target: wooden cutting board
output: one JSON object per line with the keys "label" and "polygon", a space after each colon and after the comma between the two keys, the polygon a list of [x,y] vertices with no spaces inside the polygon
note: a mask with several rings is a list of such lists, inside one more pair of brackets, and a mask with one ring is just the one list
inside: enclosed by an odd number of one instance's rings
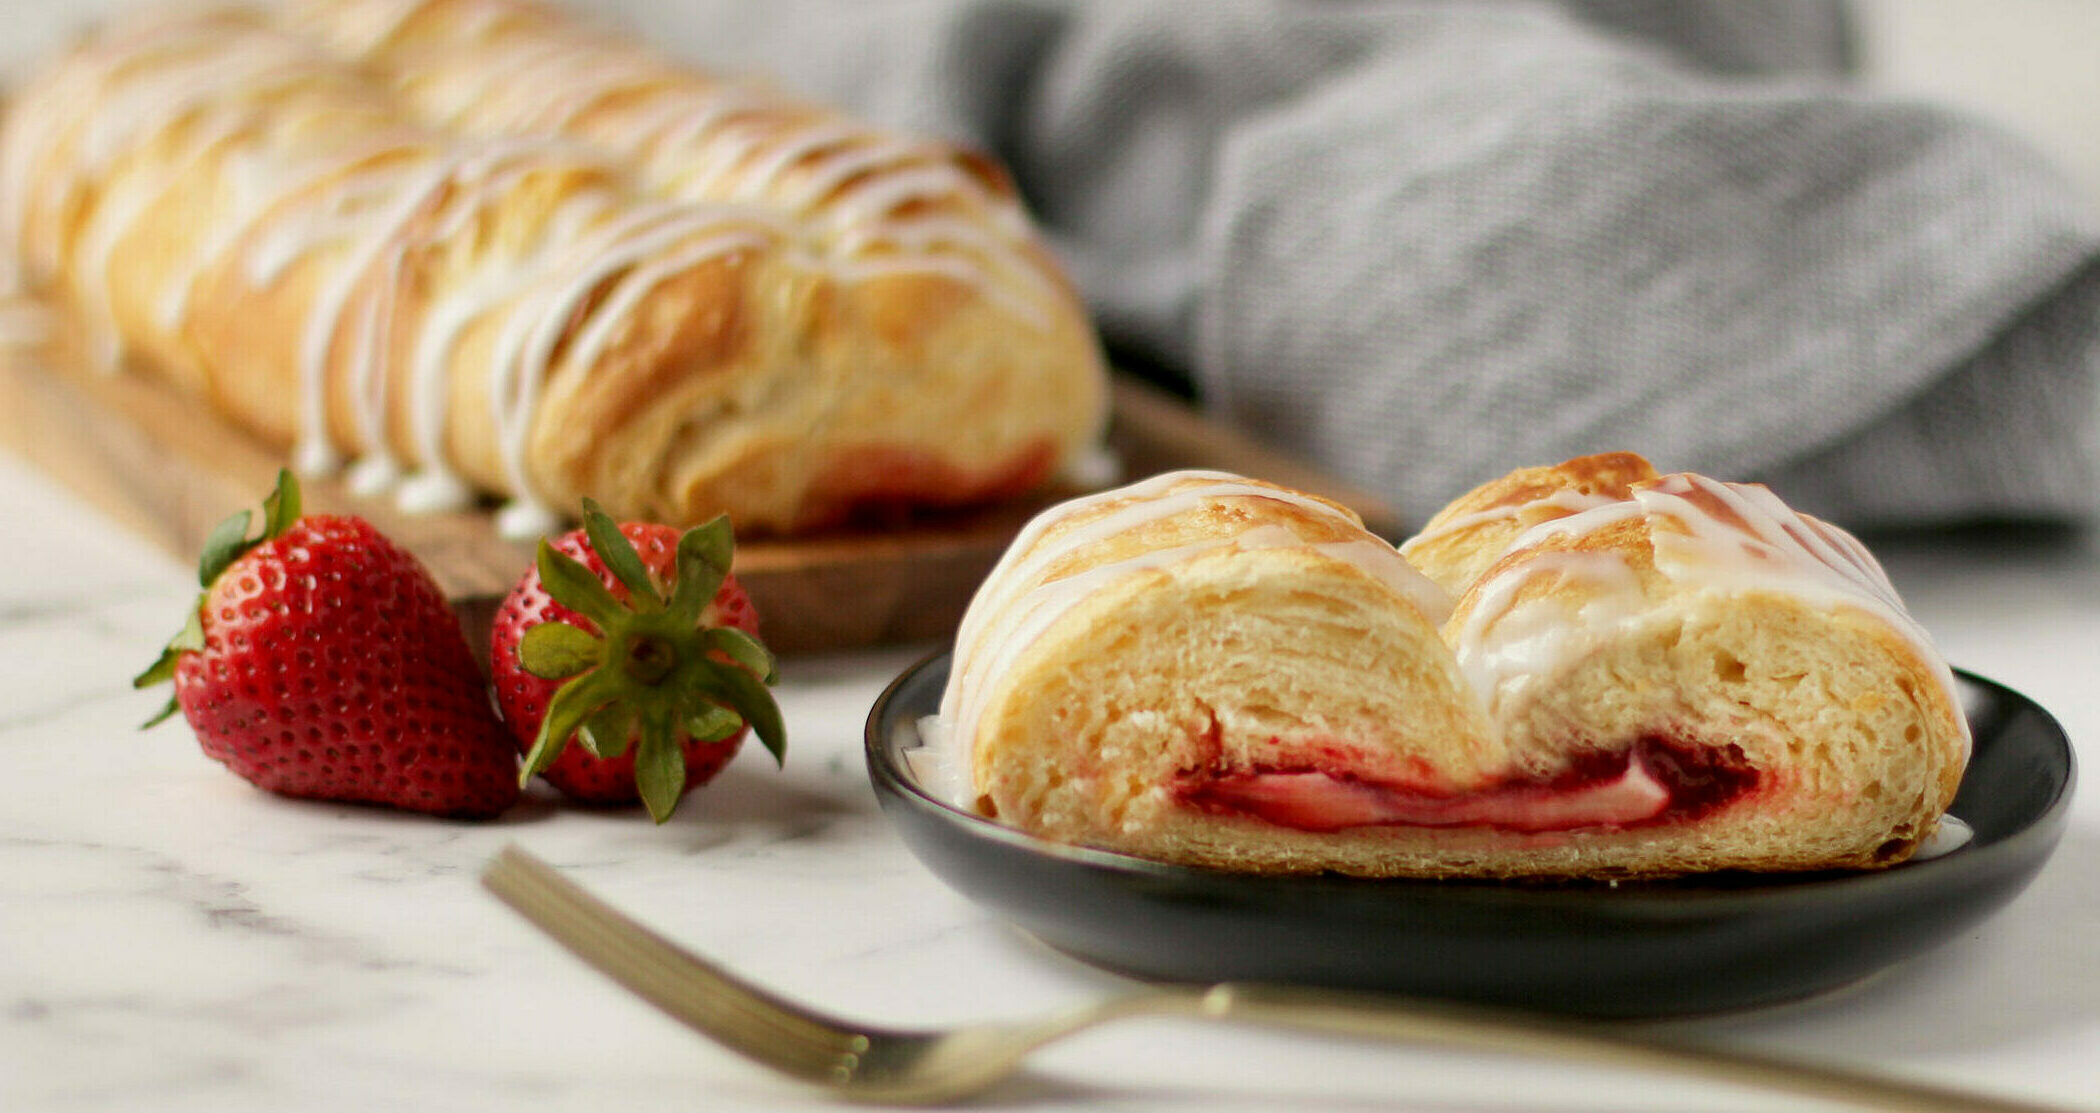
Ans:
{"label": "wooden cutting board", "polygon": [[[60,353],[0,342],[0,441],[110,515],[179,559],[192,560],[210,529],[230,513],[255,506],[272,485],[283,457],[189,396],[145,375],[96,373]],[[735,568],[763,617],[765,638],[780,653],[809,653],[941,638],[951,633],[975,588],[1019,528],[1047,499],[990,511],[945,517],[894,530],[841,532],[793,540],[740,541]],[[1109,443],[1133,478],[1176,467],[1210,467],[1255,476],[1324,495],[1357,509],[1381,535],[1399,536],[1398,516],[1380,501],[1194,414],[1179,399],[1126,376],[1117,376]],[[531,561],[534,545],[498,537],[487,509],[424,516],[401,513],[389,501],[355,496],[336,481],[304,480],[305,503],[311,510],[359,513],[426,562],[447,592],[468,610],[491,608]]]}

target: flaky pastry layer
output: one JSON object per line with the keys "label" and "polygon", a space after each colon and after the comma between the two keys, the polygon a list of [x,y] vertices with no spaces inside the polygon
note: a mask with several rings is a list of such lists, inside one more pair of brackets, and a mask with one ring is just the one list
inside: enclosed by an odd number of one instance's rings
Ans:
{"label": "flaky pastry layer", "polygon": [[1618,454],[1516,472],[1458,500],[1422,533],[1435,555],[1427,575],[1330,503],[1233,476],[1178,472],[1050,510],[1025,532],[974,600],[959,637],[940,717],[927,725],[950,802],[1054,839],[1227,869],[1379,876],[1632,878],[1729,869],[1779,871],[1882,867],[1906,859],[1933,830],[1959,784],[1970,741],[1952,675],[1864,547],[1843,530],[1790,510],[1765,488],[1655,472],[1640,458]]}

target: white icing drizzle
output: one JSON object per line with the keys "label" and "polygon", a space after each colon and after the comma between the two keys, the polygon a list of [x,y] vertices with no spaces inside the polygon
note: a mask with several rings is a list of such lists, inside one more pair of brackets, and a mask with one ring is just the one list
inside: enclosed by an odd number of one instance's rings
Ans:
{"label": "white icing drizzle", "polygon": [[[1032,230],[1015,202],[989,189],[941,147],[877,132],[748,82],[704,80],[634,45],[566,22],[548,23],[508,0],[466,5],[433,22],[461,39],[442,48],[448,64],[433,74],[396,74],[402,95],[447,118],[427,121],[482,136],[469,143],[378,112],[359,75],[271,20],[290,20],[320,34],[332,50],[365,58],[384,50],[427,0],[317,0],[266,13],[234,8],[131,14],[29,83],[0,140],[0,237],[20,246],[19,283],[32,292],[67,277],[110,364],[121,354],[111,263],[133,232],[182,176],[212,170],[220,212],[145,295],[147,323],[179,339],[202,276],[229,260],[248,285],[264,290],[313,265],[309,311],[296,332],[295,466],[314,474],[351,464],[351,486],[421,511],[457,507],[474,495],[446,452],[451,358],[465,330],[496,320],[486,390],[502,467],[515,500],[498,515],[506,533],[544,530],[559,520],[529,479],[526,446],[556,351],[572,364],[600,357],[620,335],[620,317],[660,284],[710,260],[743,252],[778,251],[845,284],[910,273],[947,275],[1041,326],[1052,280],[1037,263]],[[598,164],[571,144],[586,139],[633,168],[662,201],[639,206],[618,174],[561,211],[513,256],[432,284],[412,324],[398,295],[411,253],[471,230],[477,217],[534,174]],[[275,134],[327,126],[331,90],[356,99],[343,147],[308,151]],[[121,166],[119,160],[179,127],[182,152],[157,163]],[[68,244],[50,217],[91,198],[79,235]],[[615,129],[586,119],[611,97],[621,101]],[[602,290],[591,316],[570,328],[577,310]],[[566,140],[524,135],[547,127],[572,131]],[[289,123],[274,111],[319,102]],[[349,404],[331,420],[331,393]]]}
{"label": "white icing drizzle", "polygon": [[[1651,531],[1657,569],[1675,581],[1727,592],[1762,590],[1788,593],[1820,606],[1850,606],[1869,613],[1908,641],[1942,690],[1948,707],[1961,708],[1960,693],[1949,666],[1926,630],[1910,615],[1878,560],[1849,531],[1792,510],[1763,485],[1729,483],[1687,473],[1674,475],[1636,486],[1634,496],[1650,516],[1668,516],[1683,525],[1685,532]],[[1699,495],[1718,503],[1740,522],[1727,522],[1701,505]],[[1966,755],[1970,740],[1965,717],[1956,714]]]}
{"label": "white icing drizzle", "polygon": [[[1369,535],[1338,542],[1309,543],[1283,523],[1265,523],[1225,536],[1151,550],[1045,581],[1052,566],[1104,541],[1224,499],[1258,499],[1281,502],[1354,530],[1352,519],[1328,503],[1300,493],[1251,483],[1230,473],[1188,470],[1164,473],[1121,488],[1073,499],[1043,512],[1026,524],[980,587],[958,628],[955,652],[940,711],[950,767],[965,771],[954,804],[971,808],[974,791],[967,782],[982,719],[994,687],[991,681],[1006,672],[1023,651],[1075,606],[1104,585],[1223,549],[1306,548],[1354,565],[1421,610],[1433,624],[1449,614],[1450,602],[1444,592],[1405,562],[1391,546]],[[1076,518],[1086,518],[1052,536],[1051,529]]]}
{"label": "white icing drizzle", "polygon": [[[1505,555],[1519,553],[1555,536],[1588,536],[1629,517],[1646,517],[1656,572],[1684,588],[1732,595],[1756,590],[1794,597],[1818,608],[1851,607],[1865,612],[1910,642],[1946,693],[1949,706],[1961,706],[1951,671],[1923,628],[1908,613],[1880,565],[1856,538],[1836,527],[1793,511],[1762,485],[1729,483],[1689,474],[1675,474],[1634,485],[1631,498],[1532,526],[1511,542]],[[1556,673],[1649,608],[1636,578],[1621,556],[1609,552],[1539,553],[1498,564],[1474,589],[1473,606],[1450,638],[1462,668],[1492,708],[1527,677]],[[1517,603],[1524,586],[1550,575],[1583,581],[1584,591],[1565,598],[1547,594]],[[1677,528],[1653,528],[1663,519]]]}
{"label": "white icing drizzle", "polygon": [[965,754],[953,744],[948,724],[939,715],[926,715],[913,722],[897,724],[893,733],[895,744],[913,779],[932,797],[966,813],[974,813],[976,793],[971,772],[964,763]]}
{"label": "white icing drizzle", "polygon": [[[417,512],[458,509],[470,503],[474,489],[450,467],[443,439],[450,382],[450,358],[460,331],[537,276],[536,259],[544,257],[551,238],[543,234],[524,259],[507,260],[503,269],[482,268],[471,281],[449,284],[437,290],[416,335],[408,364],[410,431],[420,470],[405,480],[397,497],[404,511]],[[543,161],[547,151],[543,145],[513,140],[481,147],[464,148],[442,158],[429,179],[431,191],[442,188],[451,195],[431,237],[440,241],[462,233],[484,205],[492,204],[531,175],[563,169]],[[393,244],[391,261],[397,263],[407,243],[391,233],[382,240]],[[528,494],[534,490],[529,478],[514,475],[514,490]],[[513,327],[526,327],[530,314],[512,313],[507,322]],[[551,224],[560,229],[572,224],[558,212]]]}
{"label": "white icing drizzle", "polygon": [[[190,257],[199,262],[197,267],[169,267],[163,285],[155,294],[149,310],[153,323],[165,333],[175,333],[182,327],[205,261],[219,259],[248,229],[237,221],[216,221],[198,231],[200,238],[191,248]],[[255,152],[236,144],[227,146],[219,158],[219,177],[236,198],[252,198],[268,188],[267,173]],[[245,212],[253,202],[237,201],[234,208]]]}
{"label": "white icing drizzle", "polygon": [[1944,814],[1939,819],[1933,832],[1919,846],[1908,861],[1913,863],[1925,861],[1948,855],[1968,845],[1974,838],[1974,829],[1967,822],[1952,814]]}
{"label": "white icing drizzle", "polygon": [[1619,499],[1604,493],[1586,493],[1574,488],[1563,488],[1537,498],[1501,505],[1470,513],[1455,515],[1445,521],[1433,522],[1400,546],[1404,555],[1422,544],[1486,524],[1515,519],[1524,513],[1542,507],[1560,511],[1565,516],[1616,503]]}
{"label": "white icing drizzle", "polygon": [[[1597,632],[1579,625],[1564,603],[1552,598],[1538,599],[1519,607],[1516,596],[1538,575],[1555,575],[1588,582],[1583,604],[1590,622],[1616,621],[1637,612],[1644,601],[1633,573],[1616,554],[1534,554],[1516,569],[1492,570],[1473,589],[1473,604],[1462,623],[1447,633],[1462,673],[1491,716],[1508,693],[1527,676],[1573,658],[1596,641]],[[1504,548],[1503,556],[1534,548],[1553,536],[1584,536],[1641,513],[1641,505],[1630,500],[1607,500],[1568,515],[1540,522],[1519,532]]]}
{"label": "white icing drizzle", "polygon": [[[0,155],[0,208],[32,282],[46,282],[69,268],[96,364],[113,370],[124,351],[113,304],[111,255],[142,214],[183,170],[201,159],[208,147],[247,123],[246,100],[311,77],[311,61],[283,42],[267,41],[233,59],[220,59],[216,50],[228,26],[215,16],[190,26],[154,21],[83,49],[72,61],[47,75],[47,91],[29,107],[10,111],[5,155]],[[165,175],[133,180],[97,196],[72,251],[74,266],[65,268],[59,235],[38,236],[36,199],[48,199],[48,212],[60,212],[108,174],[113,164],[139,141],[202,112],[192,153]],[[68,139],[68,125],[78,123],[69,157],[50,159],[53,148]],[[90,102],[98,109],[85,117],[66,109]]]}
{"label": "white icing drizzle", "polygon": [[[530,6],[494,0],[422,28],[409,56],[391,71],[405,96],[444,126],[476,134],[513,134],[552,130],[586,139],[640,172],[643,187],[660,196],[689,202],[747,202],[813,223],[814,242],[841,281],[860,282],[898,274],[938,274],[966,284],[1033,328],[1049,327],[1044,307],[1058,292],[1032,255],[1034,236],[1018,203],[993,192],[937,145],[881,131],[746,82],[710,80],[621,37],[540,19]],[[429,0],[313,0],[291,8],[295,21],[317,25],[336,47],[387,67],[386,45]],[[618,98],[619,115],[585,127],[590,110]],[[415,64],[423,51],[446,60],[442,72]],[[758,127],[739,124],[754,112],[766,116]]]}
{"label": "white icing drizzle", "polygon": [[[340,246],[351,254],[325,277],[302,327],[297,358],[301,409],[294,464],[309,475],[331,472],[340,466],[344,454],[330,433],[327,420],[330,356],[354,288],[390,246],[398,252],[401,227],[427,203],[446,178],[447,163],[433,155],[426,173],[404,179],[398,169],[346,174],[317,204],[306,207],[304,220],[280,220],[264,228],[243,260],[250,283],[259,287],[274,281],[283,268],[321,248]],[[367,450],[387,459],[389,470],[396,473],[384,426],[384,397],[378,390],[380,347],[363,337],[355,346],[356,422]],[[361,323],[374,332],[384,327],[381,318],[368,313]]]}
{"label": "white icing drizzle", "polygon": [[[514,485],[526,484],[529,436],[543,380],[551,368],[554,347],[561,337],[560,326],[595,288],[621,271],[629,272],[579,335],[566,358],[577,366],[592,366],[636,302],[663,282],[709,260],[771,245],[769,230],[750,226],[723,228],[724,213],[683,206],[654,210],[655,222],[634,221],[568,269],[565,278],[546,288],[533,313],[512,316],[512,327],[521,319],[536,323],[531,329],[507,327],[496,342],[495,372],[490,393],[501,458]],[[514,530],[533,520],[520,511],[498,526]],[[673,245],[698,234],[705,237],[671,250]],[[636,264],[670,250],[641,268]]]}
{"label": "white icing drizzle", "polygon": [[[499,528],[515,535],[549,530],[562,520],[536,491],[527,466],[528,435],[556,355],[582,367],[601,357],[638,301],[662,283],[706,262],[741,252],[783,250],[809,261],[774,208],[639,200],[569,140],[501,135],[461,142],[364,111],[343,145],[304,152],[272,140],[271,126],[328,124],[329,120],[268,118],[264,103],[294,84],[336,81],[367,110],[370,97],[302,41],[230,8],[114,28],[31,85],[0,146],[0,228],[25,245],[36,239],[37,217],[86,194],[97,198],[68,261],[54,237],[23,264],[23,283],[32,288],[71,273],[97,332],[114,341],[116,317],[108,278],[112,254],[174,182],[215,159],[222,215],[173,267],[148,307],[158,327],[179,332],[200,276],[229,257],[239,279],[262,290],[311,260],[322,266],[297,342],[296,464],[308,473],[334,470],[352,449],[363,453],[349,477],[354,490],[373,496],[392,490],[405,509],[428,511],[460,507],[475,494],[445,451],[452,358],[463,331],[486,319],[497,323],[486,387],[502,465],[516,497],[499,515]],[[515,256],[487,259],[428,290],[403,369],[389,370],[410,251],[472,233],[478,219],[535,175],[580,171],[598,182],[575,189]],[[192,143],[165,164],[112,171],[126,152],[179,125]],[[351,37],[383,39],[414,9],[413,2],[365,12]],[[356,444],[339,444],[329,425],[329,391],[342,375]],[[415,470],[395,452],[388,421],[401,407]],[[602,303],[571,329],[585,301],[603,288]]]}
{"label": "white icing drizzle", "polygon": [[[1596,647],[1616,626],[1637,616],[1647,606],[1637,576],[1616,553],[1557,552],[1534,554],[1526,559],[1522,574],[1508,574],[1485,580],[1477,587],[1472,606],[1450,638],[1462,673],[1492,717],[1505,697],[1519,692],[1531,678],[1548,675]],[[1585,583],[1573,608],[1561,596],[1545,595],[1518,602],[1521,589],[1543,575]]]}
{"label": "white icing drizzle", "polygon": [[[1633,496],[1651,518],[1668,517],[1683,527],[1683,531],[1650,531],[1657,569],[1681,583],[1697,579],[1716,585],[1763,587],[1780,578],[1793,579],[1797,594],[1812,584],[1823,592],[1851,599],[1927,647],[1930,639],[1907,613],[1881,566],[1854,537],[1821,521],[1795,513],[1762,485],[1728,483],[1688,474],[1676,474],[1636,488]],[[1730,522],[1698,503],[1702,494],[1738,520]]]}

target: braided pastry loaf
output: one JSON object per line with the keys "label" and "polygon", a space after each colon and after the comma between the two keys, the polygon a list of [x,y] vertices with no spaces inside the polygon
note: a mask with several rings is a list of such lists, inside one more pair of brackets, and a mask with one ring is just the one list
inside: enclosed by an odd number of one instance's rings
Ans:
{"label": "braided pastry loaf", "polygon": [[1844,531],[1788,509],[1766,489],[1685,474],[1658,476],[1640,458],[1618,454],[1517,472],[1459,499],[1405,547],[1424,571],[1332,504],[1251,480],[1213,473],[1174,473],[1049,509],[1024,532],[973,601],[960,632],[940,716],[927,722],[929,781],[953,803],[1050,838],[1185,863],[1264,872],[1334,871],[1365,876],[1654,877],[1723,869],[1774,871],[1878,867],[1904,860],[1935,827],[1962,778],[1970,740],[1951,674],[1865,549]]}
{"label": "braided pastry loaf", "polygon": [[69,308],[103,346],[205,397],[315,470],[354,462],[353,481],[416,508],[456,507],[483,493],[509,499],[505,532],[529,536],[590,495],[617,515],[687,523],[727,511],[748,532],[806,531],[876,508],[975,503],[1030,490],[1095,444],[1105,413],[1105,371],[1083,310],[1038,241],[1006,180],[983,161],[938,144],[890,136],[754,83],[716,83],[557,11],[508,0],[393,1],[132,13],[26,82],[12,102],[0,144],[0,217],[28,284]]}

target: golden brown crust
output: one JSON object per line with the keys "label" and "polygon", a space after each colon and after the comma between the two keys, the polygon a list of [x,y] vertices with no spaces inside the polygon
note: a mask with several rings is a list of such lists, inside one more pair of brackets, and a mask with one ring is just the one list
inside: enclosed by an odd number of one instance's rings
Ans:
{"label": "golden brown crust", "polygon": [[[681,203],[754,204],[806,224],[807,249],[843,278],[794,295],[813,299],[801,352],[773,354],[775,360],[806,358],[831,407],[791,425],[728,417],[724,459],[742,460],[750,474],[726,475],[688,450],[664,474],[680,476],[655,494],[683,517],[716,491],[736,491],[744,522],[784,529],[813,528],[872,511],[878,517],[911,505],[953,505],[1012,493],[1018,476],[1039,482],[1089,449],[1099,436],[1106,405],[1105,377],[1095,339],[1071,285],[1029,225],[1008,177],[980,154],[947,144],[885,133],[768,84],[704,73],[552,7],[525,0],[306,0],[288,7],[289,19],[387,79],[418,117],[461,134],[503,138],[555,132],[633,170],[645,193]],[[883,474],[848,470],[857,460],[914,460],[887,486]],[[921,476],[954,476],[939,492]]]}
{"label": "golden brown crust", "polygon": [[1540,523],[1564,517],[1596,504],[1628,498],[1634,483],[1655,478],[1658,474],[1648,460],[1634,453],[1617,452],[1578,457],[1558,464],[1517,469],[1458,496],[1434,515],[1401,548],[1408,559],[1442,587],[1455,594],[1480,576],[1518,534]]}
{"label": "golden brown crust", "polygon": [[[589,495],[618,515],[690,523],[727,511],[748,534],[816,528],[876,503],[888,510],[1010,496],[1093,448],[1105,410],[1105,370],[1083,311],[994,176],[930,143],[899,147],[945,161],[969,187],[951,199],[899,200],[898,213],[937,209],[957,237],[984,232],[1001,250],[965,260],[919,260],[893,213],[865,204],[862,224],[830,216],[876,169],[844,175],[834,190],[787,207],[766,196],[724,201],[640,192],[634,152],[590,151],[573,136],[479,128],[422,111],[409,93],[487,80],[463,45],[436,39],[404,54],[421,70],[391,74],[377,57],[355,66],[262,12],[232,11],[147,16],[109,29],[21,91],[0,146],[8,173],[0,214],[22,234],[26,276],[137,364],[181,384],[310,464],[362,460],[361,484],[400,480],[404,502],[438,506],[485,491],[514,499],[539,529]],[[573,18],[553,10],[477,1],[403,6],[402,35],[499,14],[498,24],[556,39],[578,33]],[[576,126],[648,105],[632,82],[707,83],[606,38],[607,91]],[[750,118],[786,126],[826,110],[784,99]],[[774,186],[789,192],[829,166],[816,157],[788,162]],[[820,118],[856,143],[889,142],[833,113]],[[841,228],[867,240],[828,245]]]}

